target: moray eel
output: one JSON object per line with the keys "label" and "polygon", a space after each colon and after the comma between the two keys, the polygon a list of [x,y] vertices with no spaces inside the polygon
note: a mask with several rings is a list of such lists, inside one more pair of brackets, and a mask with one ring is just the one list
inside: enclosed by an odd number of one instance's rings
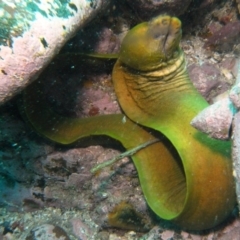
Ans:
{"label": "moray eel", "polygon": [[[63,117],[57,114],[48,107],[41,89],[41,78],[24,91],[24,106],[27,119],[38,132],[50,139],[61,144],[69,144],[82,138],[94,135],[106,135],[121,142],[126,149],[130,149],[140,144],[155,138],[150,129],[157,131],[163,134],[170,142],[160,141],[137,152],[132,158],[138,173],[142,189],[147,202],[151,209],[160,217],[166,220],[171,220],[184,229],[193,230],[200,230],[212,228],[222,222],[233,210],[235,202],[235,193],[230,154],[230,143],[212,139],[193,128],[190,124],[191,119],[208,105],[201,95],[196,91],[188,77],[184,55],[179,45],[181,37],[181,22],[177,18],[163,15],[155,18],[148,22],[141,23],[129,31],[122,43],[120,53],[112,72],[112,76],[117,97],[126,117],[122,114],[98,116],[80,119]],[[170,145],[174,146],[174,152]],[[140,126],[145,126],[148,130]]]}

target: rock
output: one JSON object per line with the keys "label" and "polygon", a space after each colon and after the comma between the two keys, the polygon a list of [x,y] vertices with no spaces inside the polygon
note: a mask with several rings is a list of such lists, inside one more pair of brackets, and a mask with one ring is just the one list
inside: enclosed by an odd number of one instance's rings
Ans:
{"label": "rock", "polygon": [[90,24],[85,28],[80,29],[74,38],[69,41],[64,47],[63,49],[67,52],[83,52],[104,53],[102,54],[109,53],[118,53],[120,49],[120,39],[119,39],[117,34],[111,29],[107,27],[106,26],[106,22],[103,20],[101,20],[96,23]]}
{"label": "rock", "polygon": [[96,1],[76,0],[70,2],[57,0],[53,1],[20,1],[13,3],[4,0],[0,4],[1,7],[0,12],[1,16],[0,23],[1,29],[0,52],[0,104],[4,103],[19,92],[32,81],[37,78],[44,68],[61,48],[76,32],[76,31],[103,9],[106,7],[109,1],[105,0]]}
{"label": "rock", "polygon": [[229,98],[227,97],[221,100],[220,100],[206,108],[202,111],[191,121],[191,125],[195,127],[197,129],[205,133],[214,138],[225,140],[230,138],[230,131],[233,117],[236,112],[236,110]]}
{"label": "rock", "polygon": [[70,240],[70,239],[65,231],[60,227],[56,225],[46,224],[44,224],[42,225],[32,229],[30,233],[27,237],[26,239],[29,240]]}
{"label": "rock", "polygon": [[233,136],[232,153],[233,167],[234,171],[233,174],[235,178],[236,186],[236,191],[238,206],[240,206],[240,150],[239,152],[240,146],[240,112],[239,112],[234,116],[233,123]]}
{"label": "rock", "polygon": [[[213,238],[211,239],[226,240],[235,240],[239,239],[240,229],[240,219],[236,217],[236,218],[231,219],[231,220],[230,224],[224,227],[219,231],[215,232]],[[208,237],[207,239],[209,239]]]}
{"label": "rock", "polygon": [[138,13],[138,14],[141,18],[148,19],[155,16],[159,14],[167,14],[179,16],[179,15],[183,14],[188,7],[191,1],[189,0],[180,0],[182,1],[176,0],[161,0],[163,1],[155,0],[151,0],[147,1],[143,0],[137,0],[133,1],[131,0],[127,0],[128,4],[132,7],[134,11]]}
{"label": "rock", "polygon": [[180,235],[181,234],[177,231],[176,231],[162,227],[160,226],[162,225],[158,225],[153,228],[146,234],[141,237],[142,240],[156,240],[154,239],[163,240],[178,239],[180,240],[187,239]]}
{"label": "rock", "polygon": [[214,96],[215,97],[228,89],[228,86],[226,82],[222,76],[220,70],[216,66],[216,65],[209,63],[204,63],[201,65],[193,64],[188,67],[189,74],[190,78],[194,85],[205,99],[210,102]]}
{"label": "rock", "polygon": [[71,222],[70,220],[72,226],[73,232],[77,238],[83,240],[87,240],[94,236],[93,232],[92,232],[90,227],[85,224],[81,219],[77,218],[73,218],[72,220],[71,218]]}
{"label": "rock", "polygon": [[[234,85],[230,90],[230,91],[220,95],[216,99],[215,97],[216,102],[203,110],[191,121],[191,125],[197,129],[205,133],[214,138],[225,140],[229,139],[231,136],[231,130],[233,118],[235,114],[239,111],[240,105],[240,68],[239,61],[238,58],[235,62],[236,74],[236,81]],[[230,68],[234,69],[234,65]],[[233,129],[233,136],[234,134],[234,127]],[[231,64],[230,63],[229,68]]]}
{"label": "rock", "polygon": [[240,230],[239,228],[235,228],[229,233],[224,233],[217,238],[220,240],[227,240],[238,239],[240,234]]}
{"label": "rock", "polygon": [[232,102],[237,109],[239,110],[240,108],[240,83],[239,83],[234,86],[232,88],[229,93],[229,97]]}
{"label": "rock", "polygon": [[228,23],[222,27],[209,38],[207,40],[205,44],[204,43],[204,48],[212,48],[220,52],[224,52],[225,51],[227,52],[232,50],[234,45],[237,43],[239,43],[238,37],[240,32],[240,21],[236,21],[234,22],[230,22]]}

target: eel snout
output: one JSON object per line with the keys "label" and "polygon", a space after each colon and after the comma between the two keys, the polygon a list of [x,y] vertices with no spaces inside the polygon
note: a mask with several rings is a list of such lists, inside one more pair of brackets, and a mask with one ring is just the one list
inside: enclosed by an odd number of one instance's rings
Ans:
{"label": "eel snout", "polygon": [[173,53],[177,50],[181,39],[182,33],[181,26],[181,22],[178,18],[172,17],[166,15],[161,18],[157,17],[153,19],[153,20],[149,22],[149,29],[147,33],[148,34],[150,35],[158,41],[159,41],[158,51],[163,55],[164,55],[166,60],[170,58],[172,58]]}

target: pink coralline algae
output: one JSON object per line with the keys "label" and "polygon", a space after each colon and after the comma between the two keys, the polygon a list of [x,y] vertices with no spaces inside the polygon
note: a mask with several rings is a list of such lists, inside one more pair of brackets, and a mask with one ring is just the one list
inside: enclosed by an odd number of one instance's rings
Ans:
{"label": "pink coralline algae", "polygon": [[239,38],[240,30],[240,21],[236,21],[234,22],[230,22],[225,25],[220,29],[217,31],[210,37],[208,39],[204,45],[205,48],[212,48],[219,51],[227,51],[232,50],[233,45],[237,43]]}

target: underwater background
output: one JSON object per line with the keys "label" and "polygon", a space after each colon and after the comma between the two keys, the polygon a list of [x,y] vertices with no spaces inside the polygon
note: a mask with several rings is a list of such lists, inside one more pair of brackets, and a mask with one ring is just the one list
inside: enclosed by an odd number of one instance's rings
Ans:
{"label": "underwater background", "polygon": [[[121,114],[122,110],[115,93],[112,78],[112,70],[121,47],[122,42],[128,31],[138,24],[148,21],[161,14],[168,14],[179,18],[182,23],[182,39],[180,45],[185,54],[189,77],[200,94],[211,104],[234,85],[237,76],[240,48],[239,36],[240,32],[240,23],[239,19],[240,7],[238,0],[212,0],[192,1],[188,0],[156,1],[131,0],[119,1],[77,1],[48,1],[48,9],[45,1],[9,1],[5,0],[0,3],[0,59],[1,63],[0,134],[0,239],[70,239],[95,240],[120,239],[124,240],[147,239],[236,239],[240,232],[240,222],[238,216],[237,201],[228,217],[218,226],[201,231],[189,231],[172,222],[158,217],[146,202],[138,176],[138,172],[131,159],[127,157],[92,174],[91,169],[97,165],[115,157],[125,151],[121,143],[105,136],[94,137],[90,136],[68,145],[64,145],[48,140],[41,131],[36,132],[24,113],[25,109],[23,95],[26,87],[35,80],[43,83],[43,92],[49,107],[59,114],[71,118],[85,118],[108,114]],[[35,47],[23,43],[22,38],[28,38],[29,42],[34,36],[31,30],[33,25],[39,30],[38,43],[40,47],[35,53]],[[81,25],[65,22],[75,15],[81,19]],[[19,51],[27,53],[21,61],[13,56]],[[36,112],[36,118],[44,118],[44,112]],[[50,21],[60,23],[56,27],[48,25]],[[33,65],[27,58],[29,54],[29,59],[45,59],[42,61],[35,60]],[[13,82],[13,75],[17,75],[18,83]],[[58,32],[59,25],[64,32]],[[53,42],[45,36],[52,36]],[[23,67],[21,74],[16,71]],[[42,19],[49,19],[44,23]],[[196,209],[199,204],[196,200]]]}

